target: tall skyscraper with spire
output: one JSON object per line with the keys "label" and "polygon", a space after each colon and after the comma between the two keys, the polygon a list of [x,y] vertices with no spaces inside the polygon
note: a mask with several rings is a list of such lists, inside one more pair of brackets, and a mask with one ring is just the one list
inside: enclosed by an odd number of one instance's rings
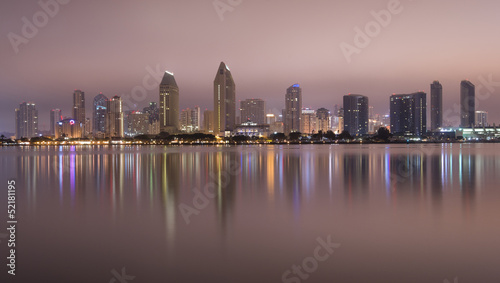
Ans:
{"label": "tall skyscraper with spire", "polygon": [[463,80],[461,83],[461,97],[460,101],[461,117],[461,122],[460,127],[471,127],[475,126],[475,86],[471,82],[467,80]]}
{"label": "tall skyscraper with spire", "polygon": [[288,88],[286,94],[285,99],[284,122],[284,129],[286,136],[293,132],[300,132],[301,123],[302,105],[302,90],[299,84],[294,84]]}
{"label": "tall skyscraper with spire", "polygon": [[173,73],[166,71],[160,84],[159,93],[159,99],[160,105],[159,109],[160,123],[160,131],[163,132],[175,133],[179,131],[180,127],[179,114],[179,88],[175,80]]}
{"label": "tall skyscraper with spire", "polygon": [[104,136],[106,132],[106,121],[107,97],[101,93],[94,97],[93,104],[93,128],[92,126],[94,136]]}
{"label": "tall skyscraper with spire", "polygon": [[214,81],[214,118],[215,122],[214,129],[214,134],[220,134],[226,131],[233,131],[236,123],[236,95],[235,84],[229,67],[223,62],[221,62]]}
{"label": "tall skyscraper with spire", "polygon": [[85,95],[83,91],[79,90],[75,90],[73,94],[73,119],[76,120],[83,125],[85,124]]}
{"label": "tall skyscraper with spire", "polygon": [[439,81],[434,81],[431,85],[431,131],[434,131],[439,128],[443,126],[442,121],[443,117],[442,108],[442,86]]}

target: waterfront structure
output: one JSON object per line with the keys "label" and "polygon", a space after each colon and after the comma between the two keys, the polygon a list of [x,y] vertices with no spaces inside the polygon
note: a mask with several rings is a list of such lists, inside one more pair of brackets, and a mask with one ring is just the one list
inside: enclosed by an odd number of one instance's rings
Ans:
{"label": "waterfront structure", "polygon": [[426,134],[426,124],[427,120],[426,103],[426,93],[421,92],[410,94],[395,94],[390,97],[390,114],[391,132],[395,135],[409,135],[422,136]]}
{"label": "waterfront structure", "polygon": [[180,128],[179,117],[179,88],[175,80],[173,73],[166,71],[164,75],[160,84],[159,91],[159,107],[160,129],[161,132],[165,132],[174,133],[178,132]]}
{"label": "waterfront structure", "polygon": [[284,125],[284,129],[286,136],[293,132],[300,132],[301,128],[302,100],[302,90],[299,84],[294,84],[287,89],[285,97],[285,108],[283,112]]}
{"label": "waterfront structure", "polygon": [[107,101],[106,111],[106,137],[111,138],[124,137],[124,115],[122,107],[122,100],[119,96],[115,96]]}
{"label": "waterfront structure", "polygon": [[34,102],[24,102],[20,104],[18,109],[15,109],[15,116],[16,132],[15,134],[17,139],[24,138],[30,138],[34,137],[38,135],[38,111]]}
{"label": "waterfront structure", "polygon": [[85,123],[86,114],[85,116],[85,94],[83,91],[79,90],[75,90],[73,94],[73,119],[80,123],[81,123],[83,127]]}
{"label": "waterfront structure", "polygon": [[266,124],[265,107],[265,101],[261,99],[247,99],[240,102],[241,119],[241,123],[250,122],[261,124]]}
{"label": "waterfront structure", "polygon": [[476,123],[475,122],[475,86],[469,80],[465,80],[461,82],[460,95],[460,113],[461,117],[460,122],[460,126],[465,128],[469,127],[473,127]]}
{"label": "waterfront structure", "polygon": [[106,131],[106,114],[107,97],[101,93],[100,93],[94,97],[93,102],[93,125],[92,129],[94,137],[102,137],[105,135]]}
{"label": "waterfront structure", "polygon": [[431,107],[430,111],[431,123],[430,128],[431,126],[431,131],[434,131],[438,129],[443,126],[443,116],[442,109],[443,105],[442,98],[442,86],[439,81],[435,81],[430,85],[431,91]]}
{"label": "waterfront structure", "polygon": [[218,135],[225,135],[225,131],[233,131],[236,123],[236,90],[234,81],[229,67],[223,62],[221,62],[214,80],[214,133]]}
{"label": "waterfront structure", "polygon": [[259,124],[252,122],[245,122],[238,125],[236,126],[234,132],[235,135],[242,135],[252,137],[265,137],[269,136],[270,128],[271,127],[267,124]]}
{"label": "waterfront structure", "polygon": [[368,97],[362,95],[351,94],[343,96],[343,105],[344,117],[343,116],[344,129],[343,130],[347,131],[353,136],[365,135],[368,133],[369,113],[369,102]]}
{"label": "waterfront structure", "polygon": [[81,138],[83,135],[83,130],[82,123],[80,123],[75,119],[69,118],[59,121],[56,130],[55,138],[59,139],[60,138],[71,138],[69,139],[77,138]]}
{"label": "waterfront structure", "polygon": [[63,118],[62,117],[62,111],[59,109],[52,109],[50,112],[50,135],[55,136],[58,124]]}

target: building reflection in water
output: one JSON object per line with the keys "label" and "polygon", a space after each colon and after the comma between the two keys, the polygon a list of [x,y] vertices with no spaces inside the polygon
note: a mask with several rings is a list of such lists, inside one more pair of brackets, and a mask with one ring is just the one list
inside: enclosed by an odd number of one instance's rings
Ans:
{"label": "building reflection in water", "polygon": [[427,145],[422,147],[413,145],[377,146],[376,150],[369,146],[273,146],[239,147],[91,147],[67,146],[41,148],[17,148],[13,154],[20,187],[24,187],[29,201],[28,209],[35,210],[40,190],[51,191],[56,195],[61,206],[70,206],[76,211],[83,211],[90,203],[100,205],[100,209],[109,209],[116,218],[131,209],[124,206],[137,206],[137,213],[155,213],[159,207],[165,226],[165,236],[172,250],[175,243],[176,228],[184,222],[178,207],[180,203],[191,204],[194,196],[193,189],[202,190],[209,182],[215,185],[216,198],[210,199],[209,208],[200,213],[214,214],[219,230],[224,236],[232,223],[232,217],[236,210],[236,201],[241,198],[265,195],[269,207],[285,202],[297,218],[301,213],[301,206],[309,200],[319,196],[333,198],[340,193],[347,205],[367,202],[375,195],[381,195],[396,205],[398,199],[407,198],[424,202],[429,200],[436,212],[443,210],[443,200],[448,192],[452,193],[459,189],[462,200],[463,211],[468,214],[473,211],[477,191],[483,186],[490,186],[491,176],[496,176],[495,168],[500,168],[500,163],[495,154],[482,154],[471,149],[471,145]]}

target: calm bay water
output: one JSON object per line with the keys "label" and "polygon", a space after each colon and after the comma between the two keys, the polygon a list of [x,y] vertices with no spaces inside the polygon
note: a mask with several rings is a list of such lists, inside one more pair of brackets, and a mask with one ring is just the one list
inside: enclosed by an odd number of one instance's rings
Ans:
{"label": "calm bay water", "polygon": [[[1,277],[13,282],[121,282],[115,275],[123,272],[135,278],[127,282],[447,282],[500,282],[500,146],[492,144],[430,144],[424,145],[313,145],[210,147],[16,147],[0,148],[3,187],[1,195],[0,218],[3,227],[7,220],[7,180],[16,179],[17,197],[17,265],[15,278],[6,277],[6,242],[1,239]],[[336,245],[326,249],[323,244],[330,241]]]}

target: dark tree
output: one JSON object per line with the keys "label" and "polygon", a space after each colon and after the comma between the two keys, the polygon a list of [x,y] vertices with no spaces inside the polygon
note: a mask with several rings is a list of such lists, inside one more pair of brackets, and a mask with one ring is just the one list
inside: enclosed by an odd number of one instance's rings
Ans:
{"label": "dark tree", "polygon": [[298,141],[299,139],[302,135],[300,132],[291,132],[289,136],[290,140],[294,141]]}
{"label": "dark tree", "polygon": [[274,133],[273,135],[272,133],[270,137],[272,141],[276,141],[280,142],[285,140],[286,138],[286,137],[284,133]]}
{"label": "dark tree", "polygon": [[342,140],[352,140],[353,138],[350,133],[346,130],[345,130],[339,135],[339,139]]}
{"label": "dark tree", "polygon": [[376,138],[381,140],[388,141],[392,136],[392,135],[389,130],[385,127],[380,127],[377,132]]}
{"label": "dark tree", "polygon": [[336,136],[334,132],[330,130],[323,136],[330,140],[332,140],[332,141],[336,139]]}

